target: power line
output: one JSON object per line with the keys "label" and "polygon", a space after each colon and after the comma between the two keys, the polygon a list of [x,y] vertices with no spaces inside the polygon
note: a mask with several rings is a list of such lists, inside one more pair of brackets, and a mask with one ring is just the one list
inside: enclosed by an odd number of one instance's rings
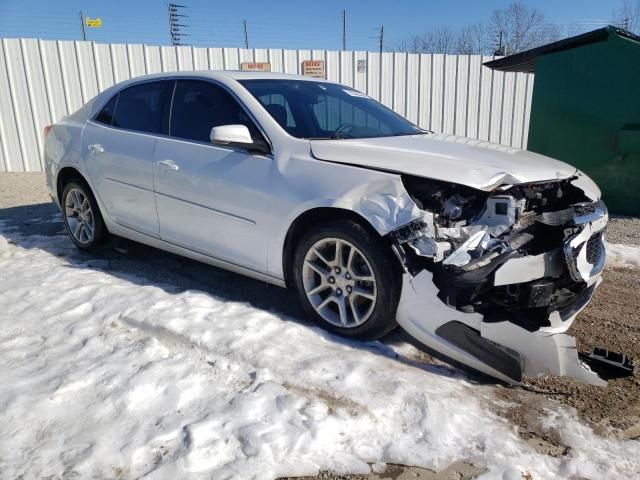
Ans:
{"label": "power line", "polygon": [[[276,19],[260,19],[254,22],[247,18],[234,21],[217,18],[209,20],[212,11],[207,9],[192,19],[193,13],[189,8],[189,16],[184,13],[188,3],[179,4],[174,0],[166,5],[170,44],[176,46],[189,44],[206,47],[218,46],[242,46],[249,48],[248,22],[252,21],[252,39],[251,46],[255,48],[280,48],[317,49],[318,44],[325,40],[327,31],[333,31],[340,36],[342,50],[347,49],[346,32],[346,10],[340,11],[341,28],[334,22],[315,21],[305,25],[299,23],[281,22]],[[92,31],[90,36],[86,28],[86,17],[82,11],[81,26],[86,30],[81,38],[86,39],[89,35],[93,41],[116,43],[163,44],[162,26],[163,22],[157,15],[153,15],[141,24],[138,19],[120,14],[108,15],[108,23],[99,30]],[[0,18],[0,36],[33,37],[74,41],[73,31],[77,32],[77,17],[68,16],[56,11],[51,11],[51,15],[44,15],[46,11],[38,11],[35,15],[21,16],[19,12],[13,16],[10,24],[5,24]],[[47,28],[38,30],[37,26],[40,22],[47,24]],[[356,42],[360,41],[357,34],[351,40]]]}

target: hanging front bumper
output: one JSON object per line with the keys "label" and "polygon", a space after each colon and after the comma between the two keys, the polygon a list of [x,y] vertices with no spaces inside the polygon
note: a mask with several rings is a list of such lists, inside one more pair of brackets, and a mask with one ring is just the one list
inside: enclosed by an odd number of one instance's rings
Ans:
{"label": "hanging front bumper", "polygon": [[476,311],[464,312],[448,305],[439,297],[439,290],[433,280],[433,273],[425,269],[413,275],[407,271],[403,277],[402,294],[397,313],[397,321],[406,331],[422,344],[456,361],[506,382],[520,384],[524,376],[537,377],[549,375],[567,376],[602,387],[607,384],[580,359],[575,338],[565,334],[578,314],[586,307],[600,283],[606,255],[603,235],[609,217],[602,201],[583,211],[577,210],[568,224],[566,240],[560,249],[536,256],[514,258],[505,262],[495,271],[494,280],[502,286],[515,285],[532,282],[532,287],[549,279],[557,282],[559,274],[583,285],[581,291],[570,300],[549,311],[545,321],[534,327],[519,319],[517,310],[497,315],[484,315]]}

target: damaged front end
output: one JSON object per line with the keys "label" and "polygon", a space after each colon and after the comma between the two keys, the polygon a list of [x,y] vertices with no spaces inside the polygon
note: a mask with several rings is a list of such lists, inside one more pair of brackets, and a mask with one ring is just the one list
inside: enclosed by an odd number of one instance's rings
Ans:
{"label": "damaged front end", "polygon": [[564,334],[580,311],[586,306],[600,282],[605,260],[604,232],[609,218],[604,203],[581,189],[578,176],[562,180],[502,186],[486,191],[429,179],[405,176],[403,182],[406,190],[423,214],[422,218],[390,233],[393,249],[404,269],[403,288],[397,315],[398,323],[421,343],[461,363],[510,383],[520,383],[523,376],[566,375],[596,385],[607,384],[579,359],[575,338]]}

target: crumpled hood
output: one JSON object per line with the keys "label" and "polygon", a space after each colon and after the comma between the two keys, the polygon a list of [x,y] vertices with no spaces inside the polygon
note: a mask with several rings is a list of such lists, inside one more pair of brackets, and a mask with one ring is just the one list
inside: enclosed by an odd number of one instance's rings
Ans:
{"label": "crumpled hood", "polygon": [[436,134],[391,137],[364,139],[310,140],[312,154],[318,159],[402,173],[460,184],[487,191],[503,184],[515,184],[568,178],[576,173],[576,168],[557,160],[538,154],[478,140],[450,135]]}

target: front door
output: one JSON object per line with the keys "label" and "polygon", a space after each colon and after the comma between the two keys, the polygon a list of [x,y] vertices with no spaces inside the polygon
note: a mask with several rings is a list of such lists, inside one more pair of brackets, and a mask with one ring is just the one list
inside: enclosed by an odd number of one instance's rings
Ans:
{"label": "front door", "polygon": [[163,240],[260,272],[267,271],[267,221],[256,214],[271,202],[268,185],[273,162],[271,157],[252,153],[240,148],[216,146],[210,143],[211,128],[222,125],[243,124],[248,126],[253,135],[260,135],[238,102],[222,87],[212,82],[201,80],[179,80],[176,85],[172,105],[169,138],[158,138],[154,156],[154,170],[156,201],[160,226],[160,235]]}

